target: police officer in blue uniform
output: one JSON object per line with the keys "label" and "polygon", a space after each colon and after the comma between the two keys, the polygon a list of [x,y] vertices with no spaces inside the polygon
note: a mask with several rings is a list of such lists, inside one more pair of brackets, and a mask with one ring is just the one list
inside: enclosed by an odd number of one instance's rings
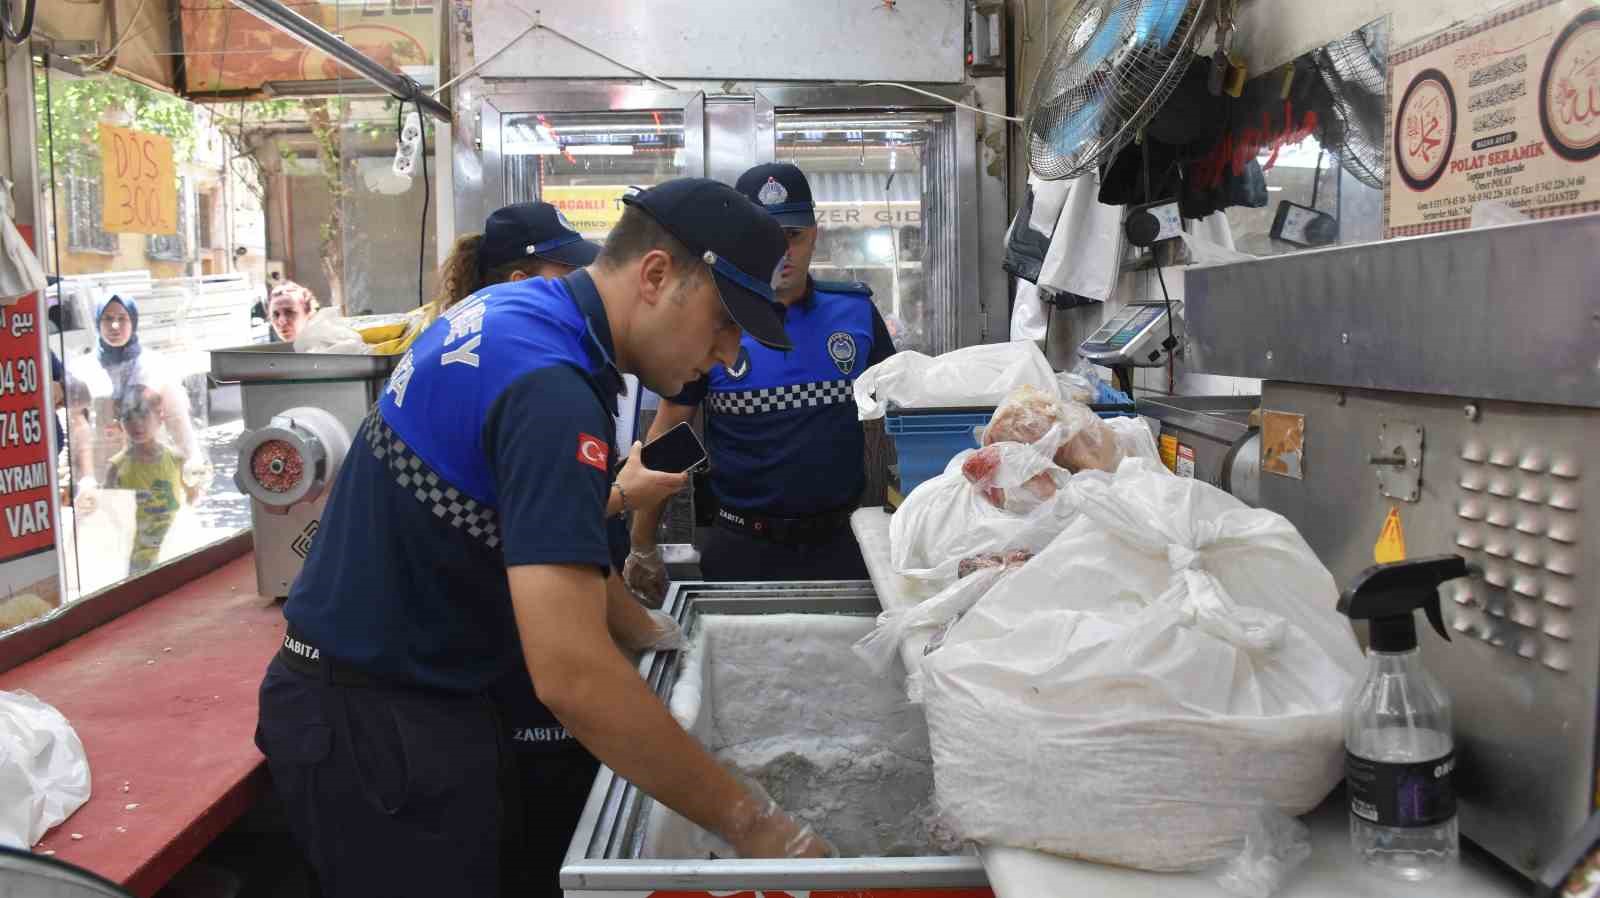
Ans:
{"label": "police officer in blue uniform", "polygon": [[605,518],[674,493],[684,478],[643,469],[635,450],[618,473],[613,418],[625,371],[668,396],[738,354],[741,328],[766,346],[788,346],[768,283],[786,248],[777,224],[736,191],[706,179],[679,179],[633,196],[595,264],[560,279],[533,278],[491,286],[452,307],[416,341],[399,363],[340,467],[317,538],[284,608],[289,628],[261,686],[257,738],[294,834],[329,897],[553,894],[554,870],[530,892],[516,874],[521,815],[504,801],[518,790],[518,777],[490,690],[523,666],[549,715],[603,762],[682,815],[726,838],[743,856],[818,856],[828,843],[741,784],[678,726],[623,654],[670,637],[671,621],[638,605],[611,570]]}
{"label": "police officer in blue uniform", "polygon": [[[814,281],[808,273],[818,234],[811,189],[801,170],[790,163],[756,165],[739,178],[736,188],[764,209],[784,229],[788,249],[774,286],[793,350],[774,349],[746,336],[734,363],[719,366],[662,405],[649,433],[652,439],[704,408],[706,443],[711,458],[710,487],[718,504],[714,526],[701,549],[701,572],[710,580],[866,579],[867,571],[847,521],[865,487],[864,435],[853,396],[853,382],[865,369],[889,357],[896,349],[864,283]],[[661,508],[652,506],[635,513],[626,577],[631,589],[649,604],[659,604],[667,583],[655,537]]]}

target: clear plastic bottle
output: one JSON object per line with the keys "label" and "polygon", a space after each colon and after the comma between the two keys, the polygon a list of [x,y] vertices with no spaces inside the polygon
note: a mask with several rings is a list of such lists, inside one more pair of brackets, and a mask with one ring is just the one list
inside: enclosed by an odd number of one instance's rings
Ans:
{"label": "clear plastic bottle", "polygon": [[[1369,867],[1406,881],[1425,880],[1452,866],[1458,858],[1459,835],[1450,776],[1454,763],[1450,701],[1436,680],[1421,663],[1418,649],[1370,653],[1367,674],[1347,703],[1345,734],[1352,793],[1351,836],[1353,850]],[[1362,808],[1363,792],[1356,780],[1359,776],[1372,776],[1371,789],[1395,793],[1395,810],[1414,820],[1436,818],[1448,814],[1448,820],[1428,826],[1386,826],[1374,821],[1382,815],[1372,801]]]}
{"label": "clear plastic bottle", "polygon": [[1346,779],[1354,853],[1370,868],[1408,882],[1428,879],[1457,863],[1459,840],[1453,777],[1455,762],[1449,696],[1421,662],[1414,613],[1421,610],[1442,640],[1451,638],[1443,620],[1438,585],[1471,573],[1463,558],[1448,555],[1372,567],[1358,576],[1355,584],[1341,595],[1338,608],[1353,620],[1370,620],[1370,644],[1366,675],[1347,697],[1345,708]]}

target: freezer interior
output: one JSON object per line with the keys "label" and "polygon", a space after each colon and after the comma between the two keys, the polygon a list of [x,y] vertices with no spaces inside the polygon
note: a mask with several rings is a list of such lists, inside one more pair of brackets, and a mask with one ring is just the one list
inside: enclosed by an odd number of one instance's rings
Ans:
{"label": "freezer interior", "polygon": [[[921,710],[906,701],[900,678],[875,676],[852,652],[850,646],[874,628],[871,617],[813,614],[698,616],[689,650],[680,654],[678,675],[668,703],[675,717],[725,764],[759,783],[778,804],[828,838],[844,857],[913,857],[954,853],[958,846],[947,836],[941,839],[932,800],[934,783],[927,728]],[[649,802],[640,857],[672,859],[730,857],[732,852],[718,840],[663,806]]]}

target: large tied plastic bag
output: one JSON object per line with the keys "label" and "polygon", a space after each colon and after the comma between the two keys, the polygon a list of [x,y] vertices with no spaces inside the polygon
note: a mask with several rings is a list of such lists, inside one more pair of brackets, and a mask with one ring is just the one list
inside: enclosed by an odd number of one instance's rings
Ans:
{"label": "large tied plastic bag", "polygon": [[1200,481],[1173,477],[1156,463],[1138,459],[1124,462],[1114,477],[1076,476],[1070,488],[1078,519],[1037,556],[990,589],[952,626],[938,649],[923,659],[922,695],[933,742],[938,801],[965,838],[1156,871],[1196,870],[1236,855],[1266,806],[1297,816],[1317,806],[1342,776],[1342,696],[1361,671],[1362,657],[1347,622],[1336,613],[1336,583],[1290,523],[1272,512],[1257,510]]}
{"label": "large tied plastic bag", "polygon": [[76,733],[60,712],[27,692],[0,692],[0,845],[25,850],[37,843],[47,830],[66,819],[88,800],[90,793],[90,773],[86,753]]}
{"label": "large tied plastic bag", "polygon": [[860,420],[880,419],[890,403],[907,408],[982,406],[998,404],[1017,387],[1029,385],[1053,394],[1057,391],[1055,373],[1037,345],[1029,340],[967,347],[935,357],[905,350],[866,370],[853,384]]}

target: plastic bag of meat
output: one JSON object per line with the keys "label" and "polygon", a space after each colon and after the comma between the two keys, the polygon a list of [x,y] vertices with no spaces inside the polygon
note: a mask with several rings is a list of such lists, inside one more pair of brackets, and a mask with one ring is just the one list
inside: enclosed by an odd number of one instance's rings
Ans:
{"label": "plastic bag of meat", "polygon": [[1082,428],[1056,451],[1054,458],[1057,464],[1073,472],[1092,470],[1114,473],[1125,456],[1118,441],[1116,432],[1106,423],[1097,419]]}
{"label": "plastic bag of meat", "polygon": [[[1005,442],[1033,444],[1042,440],[1051,428],[1063,422],[1063,407],[1058,398],[1029,385],[1025,385],[1011,392],[997,408],[984,432],[982,442],[984,446]],[[1064,435],[1070,439],[1072,432]]]}
{"label": "plastic bag of meat", "polygon": [[1055,454],[1056,463],[1074,472],[1093,470],[1115,473],[1123,461],[1132,458],[1142,458],[1159,462],[1159,453],[1150,429],[1139,417],[1123,417],[1101,420],[1097,418],[1091,425],[1079,430],[1072,440],[1063,445]]}
{"label": "plastic bag of meat", "polygon": [[[964,461],[961,469],[964,477],[980,490],[981,495],[992,505],[1023,514],[1055,496],[1068,475],[1052,461],[1067,431],[1059,424],[1053,424],[1028,441],[990,442]],[[1001,423],[1008,433],[1024,436],[1038,421],[1025,419],[1027,415],[1018,415]],[[988,431],[997,430],[992,423]]]}
{"label": "plastic bag of meat", "polygon": [[[1003,458],[990,475],[986,488],[999,489],[1006,500],[997,505],[963,474],[964,467],[979,451],[969,450],[954,457],[943,474],[918,485],[892,517],[890,525],[890,559],[896,573],[937,586],[956,581],[961,560],[983,553],[1016,550],[1036,551],[1044,547],[1076,517],[1075,502],[1066,486],[1070,475],[1025,445],[1010,443],[992,447]],[[1045,471],[1056,493],[1043,499],[1021,485]],[[1009,467],[1004,462],[1003,455],[1019,455],[1028,465]]]}

